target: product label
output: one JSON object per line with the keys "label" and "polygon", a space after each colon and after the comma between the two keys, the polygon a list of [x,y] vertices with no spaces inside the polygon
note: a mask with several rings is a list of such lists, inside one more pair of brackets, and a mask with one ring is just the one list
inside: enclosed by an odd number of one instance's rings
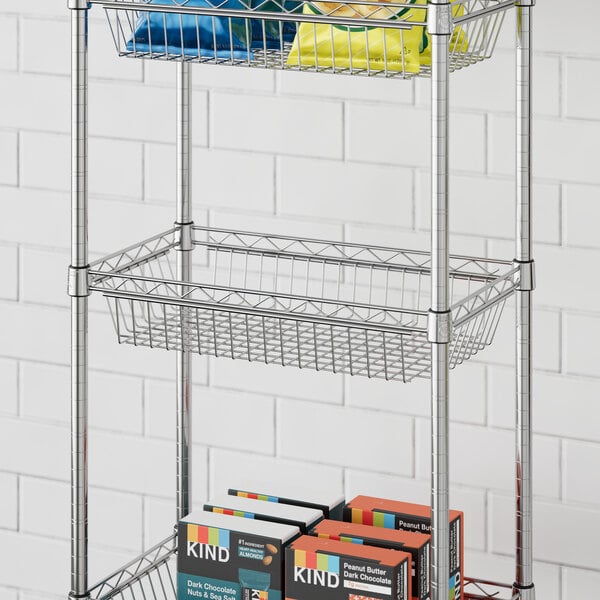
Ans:
{"label": "product label", "polygon": [[281,600],[283,576],[283,565],[282,546],[280,540],[249,534],[243,534],[223,529],[183,523],[180,527],[178,546],[178,600],[197,598],[204,600]]}
{"label": "product label", "polygon": [[429,596],[429,543],[424,544],[420,549],[407,547],[404,543],[390,541],[374,537],[356,537],[340,535],[338,536],[319,532],[318,537],[326,539],[338,540],[343,542],[371,546],[388,549],[404,551],[411,554],[411,571],[408,575],[412,577],[412,595],[419,600],[428,600]]}
{"label": "product label", "polygon": [[332,555],[321,552],[313,552],[289,548],[286,552],[286,598],[309,598],[316,600],[348,600],[352,598],[366,598],[374,600],[408,600],[408,560],[396,567],[383,566],[376,562],[353,557]]}

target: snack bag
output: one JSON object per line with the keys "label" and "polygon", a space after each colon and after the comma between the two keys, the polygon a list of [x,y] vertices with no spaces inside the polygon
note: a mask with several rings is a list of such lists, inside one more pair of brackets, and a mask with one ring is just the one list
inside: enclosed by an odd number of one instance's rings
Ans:
{"label": "snack bag", "polygon": [[[369,70],[384,70],[408,73],[418,73],[423,65],[431,65],[431,42],[425,26],[415,26],[410,29],[389,29],[361,26],[356,28],[336,25],[301,23],[287,62],[290,67],[333,67],[337,69]],[[427,4],[427,0],[406,0],[416,8],[392,8],[384,6],[390,0],[378,0],[383,6],[361,5],[346,5],[333,2],[315,2],[304,6],[303,13],[342,17],[400,20],[411,22],[424,22],[428,19],[426,10],[415,7]],[[450,52],[464,52],[469,44],[462,28],[456,27],[450,45]],[[464,14],[463,4],[456,4],[453,8],[454,17]]]}
{"label": "snack bag", "polygon": [[[361,26],[353,27],[323,24],[301,23],[287,62],[289,67],[333,67],[337,69],[346,69],[359,70],[363,69],[397,71],[409,73],[418,73],[420,69],[420,53],[425,50],[427,39],[424,26],[417,26],[405,30]],[[345,5],[332,2],[315,2],[304,6],[304,14],[322,14],[334,17],[389,19],[422,22],[426,21],[426,11],[412,8],[392,9],[385,6],[386,0],[382,0],[383,6],[361,5]],[[408,0],[412,4],[426,4],[428,0]]]}
{"label": "snack bag", "polygon": [[[276,21],[244,18],[232,18],[206,15],[202,16],[155,12],[142,12],[137,22],[134,35],[127,43],[127,50],[137,52],[165,53],[169,54],[210,58],[252,60],[254,56],[250,49],[280,49],[283,42],[292,42],[296,32],[296,25],[292,22],[280,23]],[[216,14],[220,8],[277,12],[290,11],[297,6],[297,0],[225,0],[221,3],[217,0],[189,0],[181,6],[214,8]],[[168,0],[149,0],[149,4],[169,4]]]}
{"label": "snack bag", "polygon": [[[223,17],[184,15],[173,13],[151,12],[141,12],[132,39],[128,41],[126,47],[128,51],[139,52],[164,53],[176,55],[237,59],[246,59],[250,53],[251,27],[246,20]],[[241,9],[248,7],[240,0],[224,0],[222,8]],[[207,0],[190,0],[184,6],[209,8],[213,5]],[[148,4],[167,5],[167,0],[150,0]]]}
{"label": "snack bag", "polygon": [[[291,21],[277,21],[252,19],[252,47],[257,50],[264,49],[281,49],[283,42],[293,42],[296,32],[296,23]],[[277,12],[292,12],[298,9],[299,5],[299,0],[247,0],[250,4],[252,9],[256,11]]]}

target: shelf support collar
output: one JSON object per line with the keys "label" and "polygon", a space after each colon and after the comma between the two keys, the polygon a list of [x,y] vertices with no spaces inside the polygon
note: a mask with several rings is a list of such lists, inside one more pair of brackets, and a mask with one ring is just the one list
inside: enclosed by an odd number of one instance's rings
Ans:
{"label": "shelf support collar", "polygon": [[69,9],[74,10],[86,10],[91,8],[91,4],[92,3],[87,0],[68,0],[68,4],[67,5]]}
{"label": "shelf support collar", "polygon": [[429,343],[447,344],[451,342],[452,324],[451,311],[438,312],[433,310],[429,310],[428,319],[428,339]]}
{"label": "shelf support collar", "polygon": [[454,29],[454,24],[452,14],[452,8],[449,2],[445,2],[441,3],[431,3],[428,8],[427,27],[428,33],[431,35],[450,35]]}

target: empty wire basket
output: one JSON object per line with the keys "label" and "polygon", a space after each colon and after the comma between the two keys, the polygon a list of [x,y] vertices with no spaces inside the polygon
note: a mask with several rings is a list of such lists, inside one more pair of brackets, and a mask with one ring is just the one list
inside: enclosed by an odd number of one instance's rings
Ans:
{"label": "empty wire basket", "polygon": [[[298,0],[91,0],[105,8],[112,35],[119,55],[138,58],[176,60],[266,68],[390,77],[408,77],[431,74],[431,41],[427,30],[428,0],[344,0],[337,2]],[[450,69],[455,70],[481,61],[492,55],[507,10],[515,5],[515,0],[453,0],[454,31],[450,45]]]}
{"label": "empty wire basket", "polygon": [[[179,230],[175,228],[92,264],[90,287],[107,296],[119,342],[223,357],[403,381],[430,375],[430,348],[427,336],[428,309],[430,300],[430,253],[200,227],[193,227],[192,277],[189,283],[176,280]],[[491,343],[506,301],[518,285],[518,271],[511,262],[451,256],[450,269],[453,328],[450,355],[451,368],[464,361]]]}

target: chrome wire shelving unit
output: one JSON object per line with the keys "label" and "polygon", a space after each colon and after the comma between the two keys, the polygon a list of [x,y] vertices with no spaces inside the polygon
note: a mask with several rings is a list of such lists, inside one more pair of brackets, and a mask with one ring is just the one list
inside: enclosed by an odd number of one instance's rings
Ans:
{"label": "chrome wire shelving unit", "polygon": [[[431,600],[449,600],[448,459],[449,370],[491,345],[507,300],[516,297],[516,573],[512,585],[465,577],[465,599],[535,600],[532,572],[531,415],[531,296],[534,285],[531,231],[531,26],[534,0],[344,0],[338,3],[301,0],[68,0],[72,21],[72,257],[68,280],[72,309],[72,535],[71,598],[176,600],[176,533],[93,586],[88,581],[87,482],[87,432],[88,296],[96,292],[107,297],[118,342],[172,351],[176,358],[177,406],[177,520],[190,512],[190,477],[191,360],[193,353],[406,382],[421,376],[431,380],[432,498]],[[195,226],[191,215],[191,65],[195,63],[391,78],[429,77],[431,81],[431,249],[427,252]],[[95,5],[104,10],[119,56],[175,62],[177,71],[177,168],[175,225],[168,230],[88,264],[88,174],[88,15]],[[516,244],[514,261],[450,255],[449,251],[448,136],[450,73],[491,57],[508,9],[517,12],[516,79]]]}

